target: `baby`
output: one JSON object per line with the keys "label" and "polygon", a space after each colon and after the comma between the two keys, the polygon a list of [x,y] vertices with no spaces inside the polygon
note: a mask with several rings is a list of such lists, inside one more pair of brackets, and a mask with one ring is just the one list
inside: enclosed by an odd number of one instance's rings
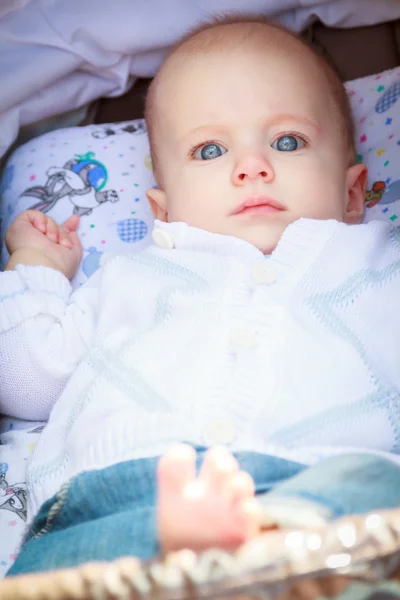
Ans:
{"label": "baby", "polygon": [[189,547],[198,550],[211,546],[233,548],[256,534],[264,523],[284,526],[320,523],[340,515],[396,506],[400,497],[399,356],[400,327],[394,299],[400,292],[400,232],[384,223],[361,225],[367,173],[364,165],[356,164],[351,116],[345,91],[331,68],[296,36],[258,19],[210,24],[184,39],[168,56],[150,87],[146,110],[157,187],[147,193],[156,220],[153,245],[139,255],[110,255],[90,281],[72,294],[70,282],[82,257],[75,215],[61,226],[35,210],[20,214],[5,236],[11,259],[1,277],[0,353],[1,412],[26,419],[49,419],[28,468],[29,510],[33,521],[24,546],[9,574],[72,566],[85,561],[134,554],[146,558],[157,552]]}

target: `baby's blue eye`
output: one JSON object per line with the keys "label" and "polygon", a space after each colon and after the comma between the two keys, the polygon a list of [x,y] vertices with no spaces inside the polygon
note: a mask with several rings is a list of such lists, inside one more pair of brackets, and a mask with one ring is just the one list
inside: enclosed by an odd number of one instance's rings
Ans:
{"label": "baby's blue eye", "polygon": [[193,156],[198,159],[203,160],[211,160],[220,157],[228,151],[224,147],[219,144],[214,143],[210,143],[200,147],[197,149]]}
{"label": "baby's blue eye", "polygon": [[275,140],[272,145],[272,148],[282,152],[292,152],[299,149],[303,148],[305,146],[305,142],[300,137],[292,135],[284,135]]}

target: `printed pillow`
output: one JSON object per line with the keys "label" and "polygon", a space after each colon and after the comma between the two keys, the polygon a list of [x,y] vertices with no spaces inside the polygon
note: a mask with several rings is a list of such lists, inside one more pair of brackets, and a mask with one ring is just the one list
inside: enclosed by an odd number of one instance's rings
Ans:
{"label": "printed pillow", "polygon": [[[85,282],[99,266],[100,259],[104,252],[116,252],[131,249],[140,250],[150,243],[153,218],[144,192],[155,184],[151,168],[148,139],[144,120],[136,120],[125,123],[66,128],[51,132],[30,141],[17,149],[8,160],[0,184],[0,213],[3,233],[22,210],[34,208],[49,214],[60,224],[74,212],[81,217],[79,232],[83,247],[83,260],[73,283],[74,288]],[[3,268],[9,257],[3,243],[1,260]]]}
{"label": "printed pillow", "polygon": [[369,170],[368,185],[366,200],[365,222],[376,220],[388,221],[396,225],[400,225],[400,67],[379,74],[355,80],[347,83],[346,88],[349,95],[355,119],[356,131],[356,142],[359,161],[367,165]]}

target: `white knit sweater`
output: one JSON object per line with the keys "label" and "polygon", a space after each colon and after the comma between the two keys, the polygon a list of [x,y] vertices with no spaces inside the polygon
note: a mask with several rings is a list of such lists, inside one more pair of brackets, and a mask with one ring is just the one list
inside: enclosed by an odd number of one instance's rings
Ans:
{"label": "white knit sweater", "polygon": [[245,241],[201,231],[181,223],[156,224],[155,240],[170,248],[153,245],[139,255],[110,255],[96,275],[74,294],[65,276],[48,268],[21,266],[0,275],[0,408],[4,413],[27,419],[50,419],[40,439],[28,469],[28,482],[31,493],[31,514],[71,476],[88,469],[99,468],[128,459],[160,454],[176,442],[186,441],[197,445],[223,443],[233,450],[255,450],[311,463],[326,455],[358,448],[398,453],[400,448],[400,230],[378,222],[351,227],[335,221],[300,220],[288,227],[270,258]]}

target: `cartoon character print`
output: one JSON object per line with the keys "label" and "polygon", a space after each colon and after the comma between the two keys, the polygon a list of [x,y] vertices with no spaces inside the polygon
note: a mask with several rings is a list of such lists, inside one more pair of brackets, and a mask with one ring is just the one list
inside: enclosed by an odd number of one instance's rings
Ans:
{"label": "cartoon character print", "polygon": [[116,123],[116,124],[107,125],[102,128],[92,132],[92,136],[98,139],[103,139],[107,137],[124,133],[128,133],[137,135],[146,133],[147,131],[146,125],[144,120],[138,120],[133,123],[125,124],[121,125]]}
{"label": "cartoon character print", "polygon": [[17,483],[9,485],[6,479],[6,474],[8,470],[8,463],[0,463],[0,510],[6,510],[15,513],[21,520],[26,521],[27,519],[27,498],[26,483]]}
{"label": "cartoon character print", "polygon": [[388,185],[383,181],[375,181],[373,184],[371,189],[366,192],[365,201],[366,207],[371,208],[379,203],[383,205],[388,205],[400,200],[400,180],[396,180]]}
{"label": "cartoon character print", "polygon": [[115,190],[103,190],[107,180],[107,170],[99,161],[95,160],[93,152],[89,152],[84,155],[75,155],[75,158],[69,161],[62,167],[50,167],[47,172],[47,180],[44,186],[33,186],[24,191],[20,196],[31,196],[41,200],[28,208],[39,210],[44,213],[49,212],[61,198],[68,198],[73,206],[73,213],[81,216],[90,215],[94,209],[106,202],[117,202],[120,198]]}
{"label": "cartoon character print", "polygon": [[382,181],[375,181],[373,184],[371,189],[366,191],[365,197],[365,201],[366,207],[371,208],[379,203],[386,189],[386,183]]}

